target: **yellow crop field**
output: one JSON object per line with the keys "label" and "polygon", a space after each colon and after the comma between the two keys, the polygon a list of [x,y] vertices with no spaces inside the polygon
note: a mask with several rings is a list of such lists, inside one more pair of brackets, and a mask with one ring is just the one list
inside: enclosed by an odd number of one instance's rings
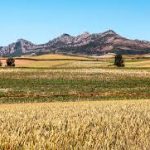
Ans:
{"label": "yellow crop field", "polygon": [[145,67],[150,68],[150,59],[146,59],[148,60],[143,60],[136,62],[127,62],[127,66],[133,68],[131,67],[136,67],[134,68],[139,67],[144,68]]}
{"label": "yellow crop field", "polygon": [[55,59],[62,60],[60,59],[73,60],[71,59],[78,60],[89,60],[90,58],[91,57],[87,58],[89,57],[79,56],[73,56],[58,54],[47,54],[38,56],[26,57],[26,56],[23,58],[27,58],[40,59],[44,59],[42,60],[47,59],[45,60],[50,59]]}
{"label": "yellow crop field", "polygon": [[45,68],[43,67],[50,68],[64,65],[67,63],[71,63],[67,61],[41,61],[27,60],[16,60],[16,66],[19,67],[30,67],[28,68],[32,67],[39,68]]}
{"label": "yellow crop field", "polygon": [[150,104],[149,100],[141,100],[137,101],[131,100],[133,101],[101,101],[89,102],[91,101],[61,103],[59,102],[53,103],[11,104],[4,105],[0,105],[0,149],[5,150],[31,149],[34,150],[52,149],[67,150],[71,149],[92,150],[104,150],[108,149],[121,150],[121,149],[128,150],[148,150],[150,146]]}

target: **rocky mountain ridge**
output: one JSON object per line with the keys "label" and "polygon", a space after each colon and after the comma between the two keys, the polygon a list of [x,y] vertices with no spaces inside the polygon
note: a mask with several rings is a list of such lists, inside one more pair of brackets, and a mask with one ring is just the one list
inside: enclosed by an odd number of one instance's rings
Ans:
{"label": "rocky mountain ridge", "polygon": [[23,39],[20,39],[16,42],[4,47],[0,46],[0,55],[3,56],[19,56],[27,54],[33,54],[33,53],[38,55],[46,53],[60,53],[67,54],[96,55],[102,55],[107,53],[111,53],[132,54],[143,54],[150,53],[150,42],[147,41],[133,40],[128,39],[121,36],[112,30],[109,30],[103,33],[91,34],[87,32],[77,36],[72,36],[68,34],[64,34],[59,37],[52,40],[47,43],[39,45],[33,44],[33,43]]}

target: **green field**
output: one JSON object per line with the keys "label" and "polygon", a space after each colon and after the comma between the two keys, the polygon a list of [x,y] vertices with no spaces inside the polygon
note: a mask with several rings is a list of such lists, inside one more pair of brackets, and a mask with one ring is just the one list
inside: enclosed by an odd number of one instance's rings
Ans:
{"label": "green field", "polygon": [[150,99],[150,60],[141,58],[141,59],[126,58],[126,68],[117,68],[113,66],[113,58],[105,58],[101,59],[81,57],[57,55],[45,55],[41,56],[27,58],[17,59],[16,68],[0,68],[0,103],[41,102],[64,101],[71,101],[94,100],[121,100],[144,99]]}

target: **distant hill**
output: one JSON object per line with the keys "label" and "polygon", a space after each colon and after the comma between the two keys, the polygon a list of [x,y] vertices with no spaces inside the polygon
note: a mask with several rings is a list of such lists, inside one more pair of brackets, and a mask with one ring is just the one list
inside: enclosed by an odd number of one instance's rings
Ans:
{"label": "distant hill", "polygon": [[68,34],[64,34],[59,37],[52,40],[47,43],[39,45],[33,44],[33,43],[23,39],[20,39],[16,42],[4,47],[2,45],[0,48],[0,55],[3,56],[19,56],[27,54],[38,55],[49,53],[53,53],[58,54],[56,53],[68,54],[89,55],[101,55],[109,53],[131,54],[146,54],[150,53],[150,42],[146,41],[135,40],[131,40],[121,36],[112,30],[108,30],[108,31],[101,33],[93,34],[87,33],[87,32],[75,37]]}

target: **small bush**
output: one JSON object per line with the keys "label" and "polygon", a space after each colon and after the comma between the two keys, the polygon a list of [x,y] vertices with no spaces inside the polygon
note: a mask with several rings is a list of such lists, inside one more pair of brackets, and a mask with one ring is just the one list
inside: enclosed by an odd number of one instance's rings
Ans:
{"label": "small bush", "polygon": [[15,67],[15,59],[13,58],[8,58],[6,61],[7,66],[10,67]]}
{"label": "small bush", "polygon": [[125,65],[124,66],[124,61],[122,55],[121,54],[117,54],[115,57],[115,60],[114,65],[118,67],[124,67]]}

